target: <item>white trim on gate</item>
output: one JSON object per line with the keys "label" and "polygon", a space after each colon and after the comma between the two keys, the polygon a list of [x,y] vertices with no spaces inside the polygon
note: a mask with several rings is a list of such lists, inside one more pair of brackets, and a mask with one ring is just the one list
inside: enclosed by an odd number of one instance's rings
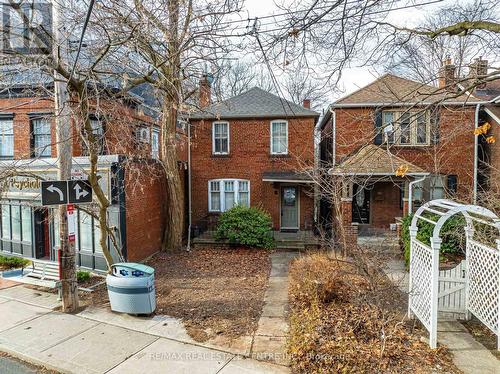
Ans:
{"label": "white trim on gate", "polygon": [[[410,228],[410,261],[408,313],[410,317],[414,315],[420,320],[429,332],[429,343],[432,349],[437,347],[437,317],[439,305],[439,252],[441,245],[440,231],[445,222],[454,215],[461,214],[465,217],[466,223],[465,231],[466,235],[465,288],[465,310],[457,310],[469,317],[471,312],[484,324],[498,336],[498,346],[500,350],[500,239],[496,239],[496,249],[484,243],[481,243],[474,238],[474,223],[495,227],[500,238],[500,219],[489,209],[475,205],[461,204],[447,199],[438,199],[426,203],[419,208],[413,217]],[[433,234],[430,240],[430,247],[417,239],[419,219],[434,225]]]}

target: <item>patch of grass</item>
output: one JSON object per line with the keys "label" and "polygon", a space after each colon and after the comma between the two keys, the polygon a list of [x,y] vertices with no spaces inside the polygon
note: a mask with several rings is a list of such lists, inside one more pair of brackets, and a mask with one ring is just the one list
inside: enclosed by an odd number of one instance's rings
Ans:
{"label": "patch of grass", "polygon": [[6,270],[20,268],[28,266],[31,262],[28,260],[24,258],[18,257],[9,257],[0,255],[0,269]]}
{"label": "patch of grass", "polygon": [[81,270],[80,270],[78,271],[77,272],[77,282],[79,283],[83,283],[89,280],[91,276],[90,272]]}
{"label": "patch of grass", "polygon": [[420,330],[413,331],[413,326],[395,305],[399,303],[401,295],[386,278],[375,285],[373,279],[359,272],[357,267],[343,260],[334,260],[323,254],[313,254],[294,261],[291,266],[289,293],[291,305],[290,326],[288,341],[288,351],[291,357],[292,373],[402,373],[406,372],[425,373],[454,373],[458,372],[445,348],[440,347],[436,350],[431,350],[428,345],[420,341]]}

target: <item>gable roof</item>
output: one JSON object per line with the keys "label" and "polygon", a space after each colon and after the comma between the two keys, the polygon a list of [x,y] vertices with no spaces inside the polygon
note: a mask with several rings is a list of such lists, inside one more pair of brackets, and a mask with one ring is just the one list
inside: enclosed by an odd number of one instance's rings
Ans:
{"label": "gable roof", "polygon": [[190,119],[212,119],[235,118],[281,118],[285,119],[291,117],[319,117],[319,113],[283,99],[258,87],[254,87],[249,90],[239,95],[230,98],[219,103],[215,103],[205,108],[190,115]]}
{"label": "gable roof", "polygon": [[394,176],[399,167],[408,167],[405,175],[425,175],[430,173],[417,166],[403,159],[380,147],[373,144],[369,144],[354,152],[338,165],[330,169],[330,174],[337,175],[377,175]]}
{"label": "gable roof", "polygon": [[388,105],[398,103],[413,103],[432,104],[440,101],[449,102],[460,102],[464,103],[471,102],[477,102],[477,99],[468,95],[461,95],[457,97],[449,97],[454,96],[440,88],[394,75],[388,72],[368,85],[336,101],[333,105],[340,104],[364,104],[369,103],[373,104]]}

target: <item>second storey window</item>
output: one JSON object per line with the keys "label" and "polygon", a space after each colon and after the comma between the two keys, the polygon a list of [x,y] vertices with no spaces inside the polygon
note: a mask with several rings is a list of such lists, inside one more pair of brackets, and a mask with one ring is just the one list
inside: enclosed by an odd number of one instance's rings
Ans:
{"label": "second storey window", "polygon": [[151,134],[151,154],[153,158],[158,159],[159,159],[159,130],[154,128]]}
{"label": "second storey window", "polygon": [[[95,118],[91,118],[90,123],[92,128],[92,132],[95,138],[95,143],[96,149],[98,154],[101,155],[105,154],[105,146],[104,127],[104,123],[100,120]],[[88,137],[82,147],[82,154],[86,155],[90,154],[87,148],[87,143]]]}
{"label": "second storey window", "polygon": [[230,209],[236,205],[250,206],[250,193],[249,182],[248,180],[228,179],[221,179],[219,180],[209,180],[209,212],[223,212]]}
{"label": "second storey window", "polygon": [[212,148],[213,154],[229,154],[229,123],[225,122],[214,122],[212,126],[212,142],[213,146]]}
{"label": "second storey window", "polygon": [[426,112],[408,112],[384,111],[382,114],[382,124],[384,135],[384,141],[390,144],[405,145],[411,146],[416,145],[430,145],[430,125],[429,114]]}
{"label": "second storey window", "polygon": [[5,158],[12,158],[14,155],[14,140],[13,121],[13,117],[3,117],[5,118],[0,117],[0,157]]}
{"label": "second storey window", "polygon": [[51,124],[49,119],[43,118],[38,118],[31,121],[33,138],[33,153],[34,157],[51,157]]}
{"label": "second storey window", "polygon": [[271,154],[288,154],[288,123],[285,121],[271,121]]}

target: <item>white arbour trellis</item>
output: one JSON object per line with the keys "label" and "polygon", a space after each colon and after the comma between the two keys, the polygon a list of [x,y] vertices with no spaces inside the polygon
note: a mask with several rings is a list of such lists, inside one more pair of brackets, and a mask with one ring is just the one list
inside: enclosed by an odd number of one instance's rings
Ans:
{"label": "white arbour trellis", "polygon": [[[417,210],[411,222],[410,231],[411,242],[410,247],[409,302],[409,317],[415,316],[419,319],[428,331],[430,336],[429,341],[431,348],[437,348],[437,334],[439,286],[440,279],[439,262],[441,243],[440,231],[443,225],[448,219],[457,214],[462,214],[466,221],[465,231],[466,235],[465,286],[465,300],[462,311],[467,318],[472,314],[497,335],[500,350],[500,219],[491,211],[481,206],[461,204],[447,199],[438,199],[426,203]],[[417,239],[419,219],[435,225],[430,240],[430,246]],[[475,229],[478,225],[491,227],[494,238],[490,238],[489,243],[484,243],[484,237],[479,239]]]}

